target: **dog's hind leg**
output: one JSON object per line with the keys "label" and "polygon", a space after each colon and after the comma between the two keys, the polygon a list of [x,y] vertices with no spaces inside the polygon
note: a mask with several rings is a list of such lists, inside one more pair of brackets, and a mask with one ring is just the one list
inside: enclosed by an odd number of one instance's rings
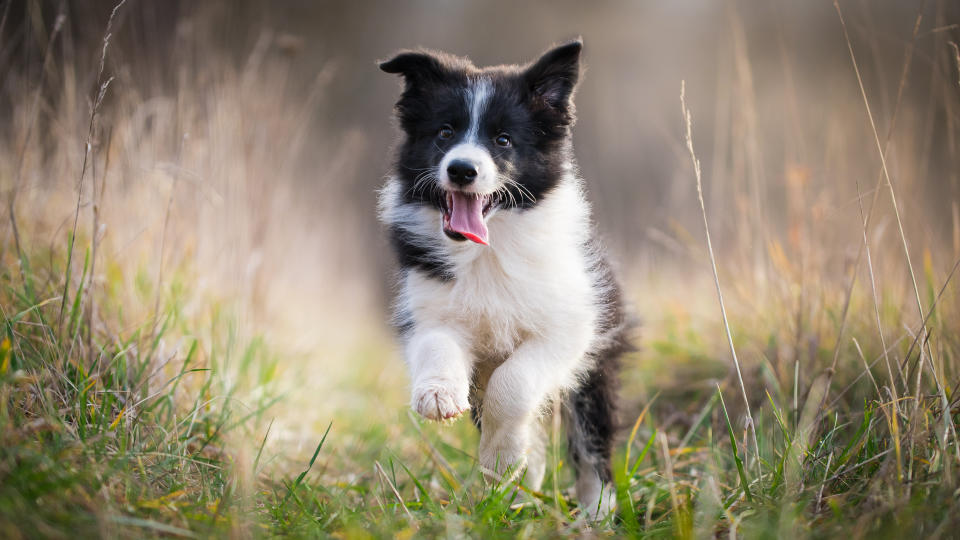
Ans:
{"label": "dog's hind leg", "polygon": [[611,466],[611,456],[616,424],[615,415],[616,379],[615,358],[601,358],[597,365],[589,372],[583,384],[576,391],[569,394],[564,409],[564,417],[568,439],[568,451],[576,472],[576,490],[583,514],[590,520],[602,520],[616,509],[616,501]]}

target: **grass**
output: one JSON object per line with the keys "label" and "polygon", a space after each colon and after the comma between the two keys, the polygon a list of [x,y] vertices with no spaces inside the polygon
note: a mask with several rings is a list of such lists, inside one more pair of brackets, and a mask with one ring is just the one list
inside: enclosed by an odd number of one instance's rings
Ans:
{"label": "grass", "polygon": [[[704,196],[713,186],[694,155],[692,114],[684,102],[678,129],[686,128],[690,187],[696,187],[708,240],[678,227],[671,241],[688,268],[627,276],[628,292],[646,319],[641,351],[624,360],[623,429],[613,460],[619,513],[602,524],[585,523],[570,490],[574,480],[556,419],[549,416],[548,474],[541,492],[485,482],[474,457],[479,435],[467,420],[438,426],[409,412],[401,363],[373,308],[358,300],[373,280],[347,245],[313,243],[338,236],[304,217],[292,184],[294,158],[309,149],[304,117],[324,92],[322,76],[303,96],[284,84],[290,66],[270,59],[262,42],[243,66],[186,58],[172,97],[145,98],[124,71],[108,32],[86,67],[59,64],[60,18],[42,43],[40,73],[8,69],[6,103],[14,104],[0,153],[0,185],[8,199],[0,251],[0,533],[2,537],[498,537],[612,536],[639,537],[951,537],[960,523],[960,449],[955,432],[960,415],[960,305],[957,284],[958,253],[937,236],[922,233],[928,225],[902,165],[887,166],[913,50],[909,44],[886,138],[879,137],[872,112],[865,119],[876,154],[860,164],[879,181],[850,204],[834,203],[856,216],[852,245],[842,245],[818,202],[836,193],[794,168],[782,180],[792,203],[785,239],[771,227],[758,239],[753,224],[737,232],[749,249],[712,246],[717,217]],[[358,154],[354,141],[322,141],[332,156]],[[849,37],[850,55],[865,110],[872,105]],[[345,172],[333,158],[324,187],[332,191]],[[98,74],[86,97],[71,72]],[[320,206],[305,215],[342,214],[333,206]],[[895,221],[897,238],[883,237],[883,225]],[[330,252],[341,265],[312,256]]]}
{"label": "grass", "polygon": [[[444,427],[424,423],[409,413],[397,411],[393,422],[370,426],[344,413],[328,427],[299,476],[285,476],[263,458],[264,441],[231,434],[270,416],[268,396],[252,411],[241,411],[217,397],[236,395],[237,389],[218,380],[240,356],[258,355],[257,345],[231,343],[226,317],[212,322],[209,337],[194,337],[164,365],[156,366],[157,351],[165,337],[188,330],[173,307],[155,324],[134,329],[125,337],[97,336],[93,350],[68,355],[71,337],[87,331],[78,307],[67,312],[65,333],[45,322],[57,316],[56,280],[33,276],[51,285],[34,299],[14,287],[15,276],[5,275],[2,380],[0,526],[6,537],[60,536],[69,532],[113,536],[265,534],[303,536],[339,533],[349,536],[452,535],[460,532],[473,536],[575,534],[586,529],[567,490],[572,478],[559,444],[552,445],[552,469],[541,494],[485,484],[472,455],[477,435],[466,421]],[[643,415],[615,458],[620,517],[598,529],[621,535],[687,537],[736,529],[747,536],[840,534],[856,523],[857,534],[898,536],[907,531],[948,532],[956,504],[952,442],[937,431],[943,423],[936,395],[898,407],[878,397],[857,406],[790,409],[788,389],[769,383],[755,417],[757,457],[748,430],[735,426],[726,404],[739,393],[730,387],[701,392],[697,419],[683,430],[653,412]],[[898,480],[890,430],[892,415],[900,416],[907,463],[904,480]],[[657,347],[672,362],[679,352],[665,344]],[[823,394],[811,389],[808,399],[819,403]]]}

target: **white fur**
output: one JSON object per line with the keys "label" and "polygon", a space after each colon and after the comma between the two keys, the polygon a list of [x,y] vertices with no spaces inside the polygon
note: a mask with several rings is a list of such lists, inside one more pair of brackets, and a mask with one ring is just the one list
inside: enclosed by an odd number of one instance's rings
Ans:
{"label": "white fur", "polygon": [[[439,167],[440,186],[449,191],[457,189],[471,193],[488,194],[494,192],[498,186],[496,166],[489,152],[483,147],[471,142],[464,142],[456,145],[446,153]],[[446,169],[455,160],[466,161],[474,165],[477,171],[477,178],[466,187],[455,186],[450,180]]]}
{"label": "white fur", "polygon": [[[542,437],[537,436],[537,423],[544,403],[575,385],[579,376],[589,367],[586,353],[602,339],[596,331],[601,291],[590,271],[593,254],[584,248],[590,231],[588,203],[584,199],[580,182],[570,170],[555,189],[530,209],[493,211],[488,217],[490,247],[448,239],[443,233],[438,209],[402,204],[399,180],[389,179],[380,199],[381,218],[389,225],[402,227],[427,242],[440,242],[445,259],[452,264],[453,280],[441,281],[413,268],[402,276],[398,311],[413,323],[405,351],[413,383],[413,407],[429,419],[465,411],[469,382],[474,372],[481,374],[478,395],[482,392],[482,430],[479,453],[480,464],[491,476],[518,475],[531,457],[531,474],[538,484],[542,476]],[[592,491],[586,483],[584,489],[597,503]]]}
{"label": "white fur", "polygon": [[578,476],[576,484],[576,491],[583,512],[589,520],[602,520],[613,512],[616,507],[616,493],[613,485],[603,483],[597,473],[593,469],[588,470],[584,469]]}
{"label": "white fur", "polygon": [[406,357],[418,359],[410,364],[414,390],[412,396],[411,407],[424,417],[435,420],[443,420],[457,417],[469,408],[468,399],[470,372],[470,363],[457,336],[441,327],[436,328],[422,328],[406,344]]}
{"label": "white fur", "polygon": [[466,139],[470,142],[475,142],[478,135],[481,118],[492,93],[492,85],[489,79],[485,77],[481,77],[471,80],[467,88],[467,99],[470,104],[470,122]]}

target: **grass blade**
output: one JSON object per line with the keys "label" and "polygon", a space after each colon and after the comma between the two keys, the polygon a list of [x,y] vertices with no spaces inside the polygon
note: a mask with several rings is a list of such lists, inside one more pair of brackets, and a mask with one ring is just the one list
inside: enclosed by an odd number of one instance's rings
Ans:
{"label": "grass blade", "polygon": [[283,502],[284,505],[294,492],[300,485],[304,478],[312,468],[323,446],[332,426],[332,421],[331,421],[325,431],[325,432],[316,448],[314,453],[309,462],[308,466],[296,479],[292,485],[288,488],[288,492]]}
{"label": "grass blade", "polygon": [[717,385],[717,389],[727,428],[734,459],[740,479],[741,484],[741,488],[747,500],[752,502],[753,498],[749,488],[748,480],[745,471],[743,462],[740,457],[737,448],[736,438],[728,414],[719,385]]}

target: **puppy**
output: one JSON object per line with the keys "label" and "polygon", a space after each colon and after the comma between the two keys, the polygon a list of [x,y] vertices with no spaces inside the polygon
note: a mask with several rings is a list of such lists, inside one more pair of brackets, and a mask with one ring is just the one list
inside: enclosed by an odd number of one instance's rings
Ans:
{"label": "puppy", "polygon": [[478,460],[487,477],[513,481],[522,473],[527,486],[538,491],[545,472],[545,438],[541,418],[554,402],[561,402],[571,461],[576,469],[576,489],[584,514],[593,519],[608,515],[616,506],[610,460],[614,435],[618,357],[628,349],[628,322],[618,286],[593,231],[590,208],[573,154],[571,130],[575,120],[573,94],[579,77],[580,40],[551,49],[530,65],[477,68],[467,59],[425,50],[404,51],[379,65],[384,72],[403,76],[403,92],[395,108],[402,134],[393,171],[380,194],[379,209],[400,267],[395,317],[412,381],[412,408],[432,421],[454,419],[469,410],[481,432]]}

